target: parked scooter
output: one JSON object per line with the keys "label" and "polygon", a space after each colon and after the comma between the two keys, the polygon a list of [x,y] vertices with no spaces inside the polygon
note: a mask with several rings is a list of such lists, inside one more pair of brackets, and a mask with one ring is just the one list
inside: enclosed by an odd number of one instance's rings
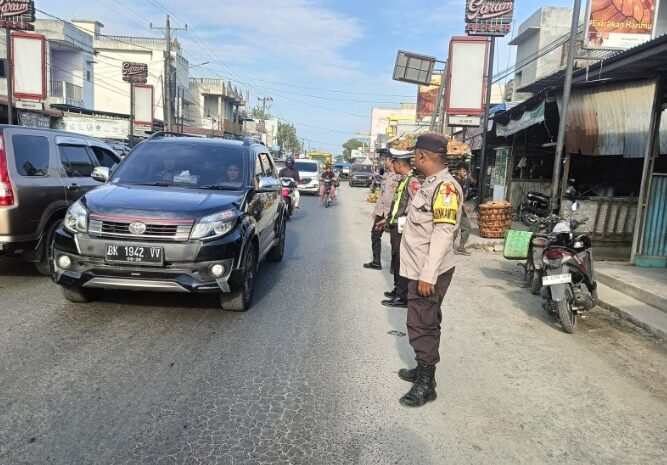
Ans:
{"label": "parked scooter", "polygon": [[530,220],[535,217],[548,217],[550,214],[549,208],[550,200],[547,195],[537,192],[531,192],[533,191],[525,193],[518,207],[518,219],[527,226],[530,226],[534,223]]}
{"label": "parked scooter", "polygon": [[[543,306],[547,311],[558,315],[564,330],[570,334],[575,332],[578,316],[594,307],[598,303],[597,284],[594,278],[592,246],[590,237],[584,235],[574,236],[574,232],[578,227],[586,222],[587,218],[582,220],[570,219],[561,219],[548,235],[541,259],[543,271],[541,294],[544,300]],[[579,203],[575,201],[572,205],[572,211],[576,212],[579,208]]]}
{"label": "parked scooter", "polygon": [[294,179],[290,177],[280,177],[281,187],[281,193],[287,207],[287,220],[292,216],[294,212],[296,183]]}

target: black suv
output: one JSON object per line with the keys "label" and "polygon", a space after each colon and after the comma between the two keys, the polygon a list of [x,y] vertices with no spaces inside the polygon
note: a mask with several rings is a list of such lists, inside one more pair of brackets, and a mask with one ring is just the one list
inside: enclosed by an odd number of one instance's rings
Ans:
{"label": "black suv", "polygon": [[[54,241],[54,281],[61,286],[66,299],[73,302],[87,302],[100,298],[104,289],[116,289],[190,293],[219,293],[222,309],[246,312],[251,302],[258,263],[265,257],[272,261],[282,261],[285,243],[285,212],[273,160],[265,146],[250,139],[239,141],[185,137],[168,137],[158,133],[135,148],[111,175],[105,185],[87,194],[69,209]],[[108,175],[101,168],[97,174]]]}

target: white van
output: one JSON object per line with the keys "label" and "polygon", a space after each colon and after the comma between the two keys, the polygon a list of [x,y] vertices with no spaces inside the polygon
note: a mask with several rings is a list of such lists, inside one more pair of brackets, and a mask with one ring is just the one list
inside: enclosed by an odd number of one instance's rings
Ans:
{"label": "white van", "polygon": [[303,160],[299,159],[294,161],[294,168],[299,172],[300,182],[297,187],[300,193],[312,193],[319,194],[319,185],[320,167],[318,161],[312,160]]}

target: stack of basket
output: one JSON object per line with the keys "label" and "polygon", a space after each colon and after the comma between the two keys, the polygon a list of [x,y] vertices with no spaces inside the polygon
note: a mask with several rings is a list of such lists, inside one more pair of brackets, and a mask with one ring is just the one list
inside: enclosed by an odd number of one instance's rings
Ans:
{"label": "stack of basket", "polygon": [[510,229],[512,225],[512,206],[509,202],[503,201],[492,201],[484,203],[480,206],[480,210],[478,222],[481,236],[487,238],[503,238],[506,230]]}

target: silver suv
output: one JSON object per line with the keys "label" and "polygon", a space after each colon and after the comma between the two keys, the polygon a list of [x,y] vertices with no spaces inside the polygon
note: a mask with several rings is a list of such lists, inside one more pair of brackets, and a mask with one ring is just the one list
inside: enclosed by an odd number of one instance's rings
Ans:
{"label": "silver suv", "polygon": [[4,125],[0,125],[0,256],[22,256],[26,261],[34,263],[40,274],[51,275],[50,252],[53,237],[69,207],[87,192],[104,183],[92,178],[94,169],[99,166],[111,168],[120,162],[120,156],[107,144],[91,137],[60,131]]}

